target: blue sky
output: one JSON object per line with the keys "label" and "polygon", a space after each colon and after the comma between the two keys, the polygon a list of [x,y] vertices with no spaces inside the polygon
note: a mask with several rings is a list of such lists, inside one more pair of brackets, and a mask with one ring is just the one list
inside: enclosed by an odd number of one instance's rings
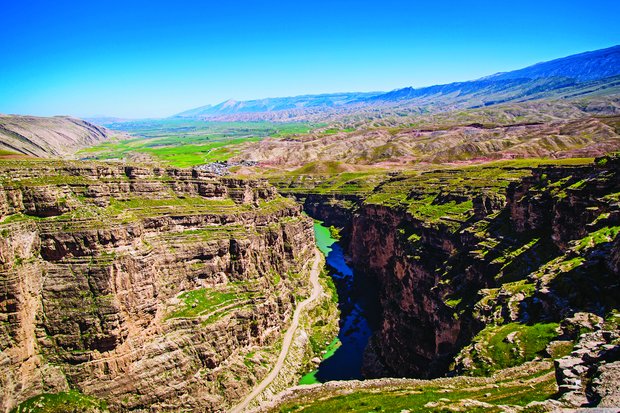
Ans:
{"label": "blue sky", "polygon": [[388,90],[408,86],[416,87],[475,78],[581,52],[620,44],[620,1],[441,1],[390,0],[240,1],[125,1],[3,0],[0,30],[0,113],[47,115],[66,114],[81,116],[159,117],[232,98],[236,100],[326,92]]}

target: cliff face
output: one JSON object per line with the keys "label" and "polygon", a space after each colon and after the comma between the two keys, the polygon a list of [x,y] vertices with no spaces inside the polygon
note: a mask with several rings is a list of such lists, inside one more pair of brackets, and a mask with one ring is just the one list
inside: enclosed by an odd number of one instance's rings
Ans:
{"label": "cliff face", "polygon": [[257,380],[266,375],[275,360],[277,343],[290,318],[297,298],[308,293],[304,266],[313,253],[312,221],[301,215],[301,207],[280,196],[266,182],[217,178],[197,171],[79,164],[35,162],[24,165],[3,164],[0,194],[0,266],[0,411],[8,411],[20,402],[39,393],[63,391],[71,387],[108,401],[113,410],[154,411],[177,409],[219,411],[242,397]]}
{"label": "cliff face", "polygon": [[[441,300],[441,291],[436,288],[441,279],[433,264],[443,262],[457,247],[451,237],[444,233],[425,229],[405,213],[396,211],[388,207],[376,205],[366,205],[354,219],[349,251],[351,259],[360,274],[377,279],[382,321],[367,350],[364,372],[369,377],[385,376],[404,377],[410,376],[427,377],[446,370],[450,355],[461,334],[462,321],[453,317],[451,309]],[[417,252],[424,255],[414,256],[398,229],[407,226],[425,239],[424,251]]]}
{"label": "cliff face", "polygon": [[619,306],[617,251],[620,210],[618,202],[620,159],[601,158],[595,165],[494,169],[490,167],[432,172],[409,178],[393,178],[368,197],[353,217],[348,251],[352,263],[360,274],[377,279],[382,321],[367,350],[364,372],[368,377],[386,376],[432,377],[444,374],[450,369],[482,373],[492,367],[492,357],[475,344],[501,333],[498,326],[514,328],[517,335],[535,334],[535,328],[546,329],[578,312],[584,311],[604,316]]}
{"label": "cliff face", "polygon": [[524,347],[510,360],[496,363],[484,349],[488,338],[500,339],[502,334],[533,336],[578,312],[590,312],[603,316],[618,308],[617,298],[619,207],[618,156],[600,158],[595,164],[580,162],[557,162],[553,165],[537,167],[535,162],[522,161],[421,172],[394,173],[382,176],[347,174],[321,180],[314,176],[271,179],[281,190],[304,200],[305,210],[314,217],[341,228],[350,261],[360,275],[377,281],[382,321],[366,351],[365,376],[430,377],[444,374],[450,370],[480,374],[515,365],[534,356]]}

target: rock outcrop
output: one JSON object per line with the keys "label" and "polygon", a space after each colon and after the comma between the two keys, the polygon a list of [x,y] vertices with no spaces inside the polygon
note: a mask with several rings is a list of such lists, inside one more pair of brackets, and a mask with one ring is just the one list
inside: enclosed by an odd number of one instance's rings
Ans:
{"label": "rock outcrop", "polygon": [[[360,275],[376,281],[382,321],[367,347],[364,371],[367,377],[437,377],[448,373],[489,374],[498,369],[514,366],[544,353],[546,344],[561,334],[554,332],[561,322],[583,311],[604,317],[619,308],[618,276],[620,251],[620,207],[618,196],[620,189],[620,157],[609,156],[597,159],[595,163],[572,162],[540,167],[524,162],[390,174],[374,185],[359,185],[362,178],[332,179],[319,184],[313,176],[271,181],[284,191],[304,200],[307,213],[341,228],[350,263]],[[498,339],[512,353],[506,358],[491,350]]]}
{"label": "rock outcrop", "polygon": [[616,329],[604,330],[600,324],[595,331],[581,334],[574,349],[569,355],[555,360],[555,369],[559,390],[560,400],[576,407],[584,406],[617,407],[620,402],[620,390],[617,385],[620,374],[620,333]]}
{"label": "rock outcrop", "polygon": [[38,161],[3,165],[0,175],[0,236],[0,411],[7,411],[22,401],[40,393],[65,391],[71,388],[107,401],[112,411],[166,411],[175,410],[220,411],[245,395],[253,384],[267,374],[277,355],[276,347],[298,300],[309,292],[304,266],[314,252],[311,220],[301,215],[301,206],[279,196],[267,182],[218,177],[200,171]]}
{"label": "rock outcrop", "polygon": [[[513,322],[533,324],[558,322],[578,311],[589,311],[603,316],[619,306],[618,275],[614,252],[619,241],[620,213],[617,194],[620,189],[620,158],[600,158],[595,165],[579,167],[549,167],[532,169],[531,174],[492,189],[467,183],[467,176],[482,171],[454,172],[462,186],[445,187],[430,195],[432,204],[416,204],[421,199],[429,199],[429,186],[411,187],[406,200],[395,206],[376,202],[370,197],[353,218],[349,249],[351,260],[359,271],[377,279],[383,320],[368,349],[366,374],[370,376],[397,376],[430,377],[445,374],[457,353],[485,327]],[[471,349],[475,359],[482,353]],[[456,368],[467,369],[467,363]],[[476,364],[485,364],[481,358]]]}

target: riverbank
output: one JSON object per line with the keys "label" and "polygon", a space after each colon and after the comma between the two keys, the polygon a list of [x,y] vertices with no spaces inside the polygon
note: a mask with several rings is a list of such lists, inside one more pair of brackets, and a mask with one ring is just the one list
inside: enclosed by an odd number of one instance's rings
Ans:
{"label": "riverbank", "polygon": [[372,332],[371,324],[368,319],[368,300],[363,293],[365,289],[360,287],[360,280],[355,278],[355,274],[353,270],[346,262],[344,251],[334,233],[320,221],[315,221],[314,228],[317,247],[325,256],[328,273],[336,285],[340,315],[340,329],[338,335],[327,347],[318,368],[302,377],[299,384],[306,385],[338,380],[359,380],[363,379],[361,372],[364,351]]}

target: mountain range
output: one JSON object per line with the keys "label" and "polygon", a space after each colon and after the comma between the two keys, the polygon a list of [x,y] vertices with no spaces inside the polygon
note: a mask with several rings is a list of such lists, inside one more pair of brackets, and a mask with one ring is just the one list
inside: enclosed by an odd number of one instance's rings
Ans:
{"label": "mountain range", "polygon": [[456,109],[481,107],[510,102],[520,102],[544,98],[555,98],[562,99],[588,95],[605,95],[620,92],[620,44],[609,48],[582,53],[537,64],[518,70],[496,74],[475,80],[420,88],[406,87],[388,92],[342,93],[270,98],[245,101],[228,100],[214,106],[208,105],[178,113],[175,117],[220,120],[303,120],[306,115],[320,113],[324,116],[361,111],[377,106],[413,109],[422,113],[430,113]]}
{"label": "mountain range", "polygon": [[231,99],[216,105],[208,105],[182,112],[174,116],[188,118],[235,114],[240,113],[246,113],[267,112],[289,110],[308,108],[326,108],[344,106],[354,104],[381,94],[383,92],[370,92],[366,93],[354,92],[352,93],[341,93],[310,95],[304,95],[292,97],[281,97],[244,101],[238,101]]}

